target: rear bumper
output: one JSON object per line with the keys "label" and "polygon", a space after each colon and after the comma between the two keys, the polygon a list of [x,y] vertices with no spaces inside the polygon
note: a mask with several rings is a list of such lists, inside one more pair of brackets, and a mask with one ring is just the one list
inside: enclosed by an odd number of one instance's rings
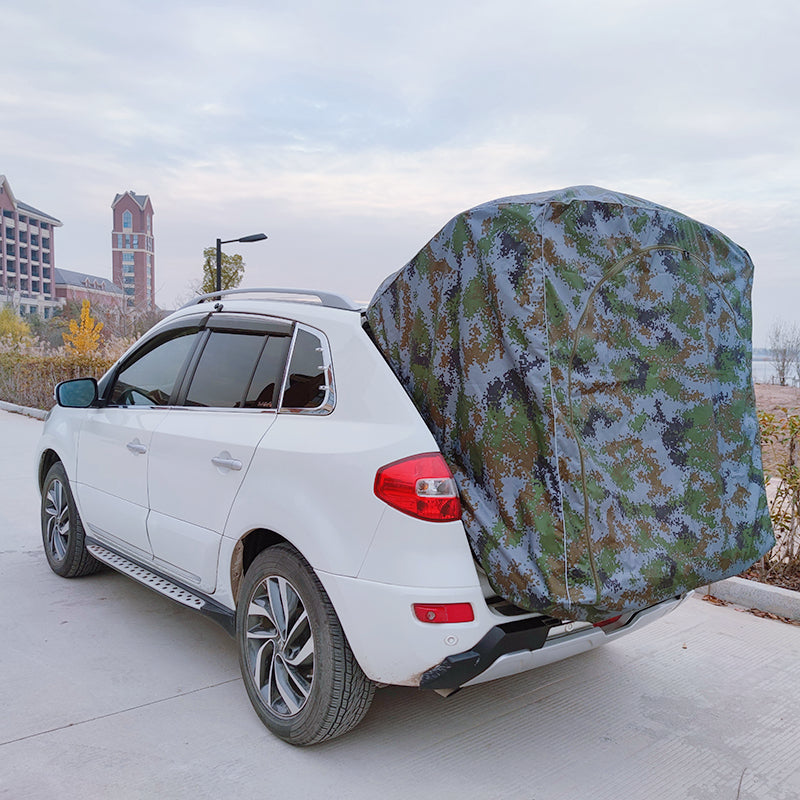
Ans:
{"label": "rear bumper", "polygon": [[512,653],[537,651],[545,645],[550,626],[559,622],[546,617],[538,617],[529,619],[509,622],[495,626],[475,645],[467,651],[446,657],[441,663],[425,672],[420,679],[420,689],[452,689],[460,687],[481,674],[500,658]]}
{"label": "rear bumper", "polygon": [[[474,685],[522,672],[552,663],[587,651],[624,636],[656,620],[675,609],[689,596],[691,592],[682,597],[671,599],[635,613],[623,627],[607,632],[600,628],[588,627],[547,640],[539,649],[523,649],[502,653],[490,663],[482,663],[479,670],[457,686]],[[446,686],[442,684],[431,688],[456,688],[456,686]],[[430,671],[423,676],[421,685]]]}
{"label": "rear bumper", "polygon": [[[595,628],[587,623],[572,623],[555,627],[556,621],[533,614],[516,617],[505,616],[488,608],[473,568],[474,583],[458,586],[454,578],[450,587],[402,586],[316,571],[333,604],[353,652],[365,674],[375,682],[429,688],[452,689],[517,673],[591,649],[647,624],[676,607],[681,600],[670,600],[632,615],[625,625],[614,630]],[[426,624],[415,618],[413,603],[457,603],[470,602],[476,615],[472,622],[447,624]]]}

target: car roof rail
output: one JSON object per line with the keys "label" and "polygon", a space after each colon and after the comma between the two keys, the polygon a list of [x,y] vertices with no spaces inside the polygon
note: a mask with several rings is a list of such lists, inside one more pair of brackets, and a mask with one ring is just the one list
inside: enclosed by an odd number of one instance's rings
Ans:
{"label": "car roof rail", "polygon": [[227,289],[199,295],[185,304],[180,308],[187,308],[209,300],[217,300],[224,296],[239,294],[266,294],[281,295],[278,299],[296,302],[306,302],[305,297],[315,298],[325,307],[356,311],[361,311],[363,307],[355,303],[347,297],[338,293],[298,288],[268,287],[259,287],[257,288],[243,288]]}

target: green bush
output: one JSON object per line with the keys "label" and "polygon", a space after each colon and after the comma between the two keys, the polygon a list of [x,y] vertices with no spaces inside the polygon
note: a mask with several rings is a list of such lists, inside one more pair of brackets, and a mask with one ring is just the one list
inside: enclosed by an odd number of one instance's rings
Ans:
{"label": "green bush", "polygon": [[785,576],[800,572],[800,465],[798,461],[798,445],[800,441],[800,415],[792,413],[787,409],[782,409],[783,416],[763,412],[759,413],[762,443],[771,464],[765,476],[770,488],[770,512],[777,544],[760,562],[759,569],[762,577]]}
{"label": "green bush", "polygon": [[5,340],[10,342],[16,346],[21,346],[30,342],[31,336],[31,331],[30,327],[11,306],[6,304],[0,310],[0,340]]}
{"label": "green bush", "polygon": [[101,377],[116,360],[116,356],[107,353],[69,354],[62,351],[48,352],[9,349],[0,353],[0,399],[23,406],[48,410],[55,405],[53,391],[56,384],[62,381],[80,377]]}

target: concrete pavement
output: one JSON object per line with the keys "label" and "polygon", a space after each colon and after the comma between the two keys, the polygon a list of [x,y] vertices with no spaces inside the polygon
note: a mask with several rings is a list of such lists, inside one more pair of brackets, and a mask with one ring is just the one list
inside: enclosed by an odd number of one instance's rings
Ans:
{"label": "concrete pavement", "polygon": [[285,796],[340,798],[481,798],[718,800],[788,800],[800,797],[798,665],[800,661],[800,628],[690,599],[674,614],[619,642],[538,671],[465,690],[446,700],[431,693],[395,687],[380,690],[365,721],[352,734],[315,748],[297,750],[273,738],[256,719],[240,682],[234,643],[217,625],[110,571],[68,582],[50,572],[41,550],[31,454],[42,423],[0,411],[0,798],[11,800],[50,798],[267,798]]}

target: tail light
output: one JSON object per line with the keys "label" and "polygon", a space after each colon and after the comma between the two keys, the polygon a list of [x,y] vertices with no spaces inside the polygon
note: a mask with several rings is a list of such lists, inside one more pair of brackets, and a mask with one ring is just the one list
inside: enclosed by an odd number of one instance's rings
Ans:
{"label": "tail light", "polygon": [[406,458],[381,467],[375,477],[374,492],[377,497],[401,512],[420,519],[437,522],[455,521],[461,518],[461,508],[456,485],[449,468],[440,453],[427,453]]}

